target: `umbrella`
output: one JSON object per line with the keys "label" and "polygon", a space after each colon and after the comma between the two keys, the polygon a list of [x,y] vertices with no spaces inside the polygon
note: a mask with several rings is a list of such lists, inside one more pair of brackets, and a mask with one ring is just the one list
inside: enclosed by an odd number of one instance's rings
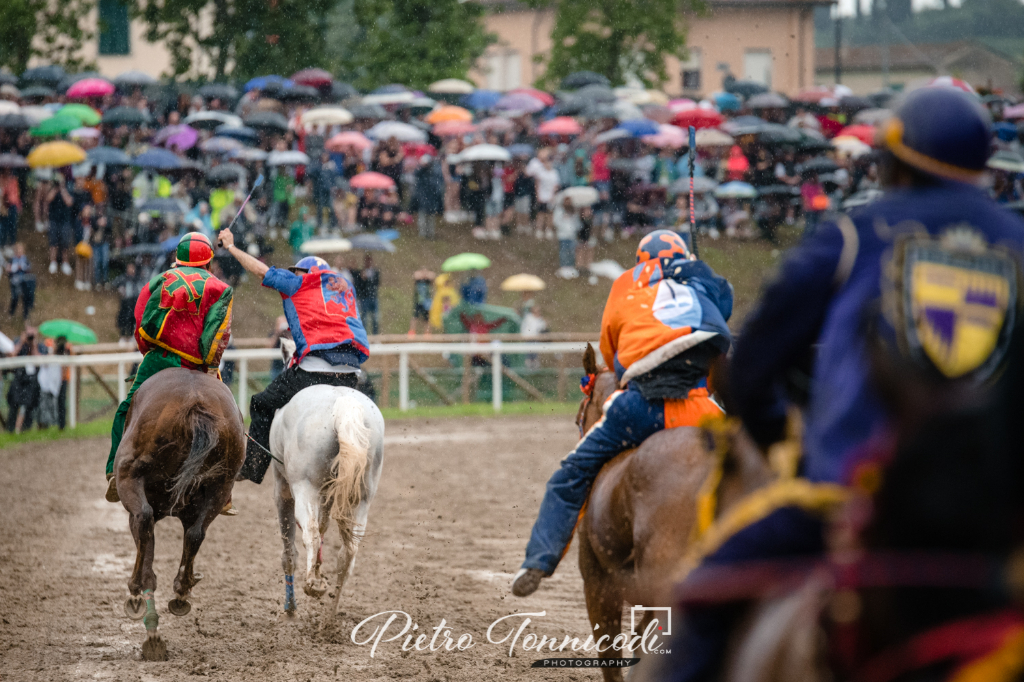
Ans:
{"label": "umbrella", "polygon": [[226,154],[239,151],[245,148],[244,143],[232,137],[222,136],[217,136],[204,141],[200,145],[200,149],[204,152],[212,154]]}
{"label": "umbrella", "polygon": [[799,194],[799,189],[790,185],[778,184],[756,188],[758,196],[791,196]]}
{"label": "umbrella", "polygon": [[714,195],[719,198],[750,199],[755,198],[759,192],[751,185],[747,183],[735,181],[720,185],[714,192]]}
{"label": "umbrella", "polygon": [[359,93],[353,86],[347,83],[337,81],[333,81],[329,93],[331,98],[337,101],[343,101],[349,99],[358,97]]}
{"label": "umbrella", "polygon": [[74,140],[97,139],[100,137],[100,133],[96,128],[80,127],[69,132],[67,135],[70,139]]}
{"label": "umbrella", "polygon": [[551,94],[535,88],[524,87],[511,90],[508,94],[526,94],[542,102],[546,106],[551,106],[555,104],[555,99]]}
{"label": "umbrella", "polygon": [[993,169],[1016,173],[1024,173],[1024,158],[1019,153],[1009,150],[999,150],[988,160],[987,166]]}
{"label": "umbrella", "polygon": [[37,137],[42,137],[64,135],[81,126],[81,122],[76,117],[68,115],[57,115],[43,121],[37,126],[30,130],[31,135]]}
{"label": "umbrella", "polygon": [[578,90],[574,93],[574,97],[594,103],[614,103],[619,99],[611,88],[604,85],[597,84],[593,84],[584,87]]}
{"label": "umbrella", "polygon": [[144,243],[142,244],[135,244],[122,248],[115,255],[122,257],[132,257],[142,255],[156,255],[166,252],[161,244],[153,243]]}
{"label": "umbrella", "polygon": [[521,93],[519,94],[509,94],[504,96],[494,104],[493,109],[501,111],[513,112],[534,113],[542,110],[547,107],[544,102],[535,98],[531,95]]}
{"label": "umbrella", "polygon": [[856,111],[874,108],[874,104],[873,101],[866,97],[851,95],[844,95],[839,101],[839,105],[840,107],[849,111]]}
{"label": "umbrella", "polygon": [[495,106],[502,97],[500,93],[490,90],[477,90],[463,98],[463,102],[469,109],[478,110],[489,109]]}
{"label": "umbrella", "polygon": [[[877,126],[883,123],[887,120],[892,117],[893,113],[891,109],[873,108],[858,111],[854,116],[854,122],[858,124]],[[1010,118],[1006,114],[1008,110],[1004,110],[1004,118]],[[1024,115],[1024,109],[1022,109],[1022,115]]]}
{"label": "umbrella", "polygon": [[[21,107],[16,102],[7,100],[0,99],[0,114],[16,114],[20,112]],[[0,95],[7,94],[2,91],[4,87],[14,87],[12,86],[0,86]],[[14,96],[16,97],[20,97],[20,93]]]}
{"label": "umbrella", "polygon": [[668,107],[664,105],[649,104],[641,107],[641,111],[645,117],[659,123],[665,124],[670,122],[675,112]]}
{"label": "umbrella", "polygon": [[243,123],[240,117],[223,112],[215,111],[201,111],[188,116],[184,119],[184,123],[198,129],[206,129],[211,130],[223,125],[228,125],[236,127],[241,127]]}
{"label": "umbrella", "polygon": [[[673,113],[694,108],[698,106],[694,100],[687,98],[680,98],[678,99],[674,99],[669,102],[667,106]],[[719,94],[726,94],[724,93],[716,93]]]}
{"label": "umbrella", "polygon": [[861,124],[846,126],[837,133],[836,137],[843,136],[854,137],[869,145],[874,146],[876,130],[873,126]]}
{"label": "umbrella", "polygon": [[80,125],[89,126],[93,126],[98,125],[101,121],[101,114],[97,111],[88,105],[75,103],[76,104],[68,104],[62,107],[57,113],[57,115],[67,115],[75,117],[80,121]]}
{"label": "umbrella", "polygon": [[[693,180],[693,189],[695,194],[700,194],[714,191],[719,186],[717,182],[707,177],[695,177]],[[690,180],[687,176],[679,179],[669,186],[669,190],[670,194],[688,193],[690,189]]]}
{"label": "umbrella", "polygon": [[802,174],[815,173],[821,174],[826,173],[831,173],[837,170],[838,166],[835,161],[826,157],[816,157],[798,165],[798,169]]}
{"label": "umbrella", "polygon": [[511,161],[512,155],[505,149],[497,145],[489,144],[477,144],[467,148],[458,154],[459,162],[490,161],[496,162]]}
{"label": "umbrella", "polygon": [[23,114],[20,113],[16,114],[6,114],[0,115],[0,129],[17,130],[21,130],[30,128],[32,124],[28,118]]}
{"label": "umbrella", "polygon": [[789,101],[783,96],[777,93],[771,92],[766,92],[754,95],[747,100],[747,106],[752,109],[785,108],[789,106]]}
{"label": "umbrella", "polygon": [[332,87],[333,83],[333,78],[332,74],[323,69],[315,68],[308,68],[299,71],[292,75],[290,80],[297,84],[320,89],[328,89]]}
{"label": "umbrella", "polygon": [[367,171],[356,175],[352,177],[349,184],[352,188],[361,189],[371,189],[376,190],[389,189],[395,187],[395,183],[393,179],[383,174],[372,171]]}
{"label": "umbrella", "polygon": [[723,116],[717,112],[713,110],[701,108],[696,108],[676,113],[672,120],[672,124],[684,129],[690,126],[698,129],[707,128],[715,128],[722,124],[725,120]]}
{"label": "umbrella", "polygon": [[383,238],[380,234],[364,233],[354,235],[351,239],[352,248],[357,250],[370,251],[378,251],[390,253],[396,252],[397,248],[389,241]]}
{"label": "umbrella", "polygon": [[852,157],[856,158],[871,152],[871,147],[859,139],[851,136],[838,136],[831,141],[832,146],[839,151]]}
{"label": "umbrella", "polygon": [[56,319],[47,321],[39,325],[39,333],[46,337],[51,338],[65,337],[68,342],[75,344],[93,344],[97,343],[97,337],[94,331],[82,324],[71,320],[61,319]]}
{"label": "umbrella", "polygon": [[733,143],[733,138],[728,134],[719,130],[711,128],[705,128],[696,131],[696,146],[699,148],[721,146],[731,146]]}
{"label": "umbrella", "polygon": [[[615,118],[620,121],[640,119],[645,118],[639,107],[631,102],[624,100],[618,100],[610,105]],[[597,104],[595,107],[610,106],[606,104]]]}
{"label": "umbrella", "polygon": [[401,84],[393,83],[378,87],[369,94],[373,95],[388,94],[393,94],[406,92],[410,92],[409,88]]}
{"label": "umbrella", "polygon": [[428,114],[439,106],[437,101],[428,97],[417,97],[410,101],[399,105],[399,109],[409,111],[415,116]]}
{"label": "umbrella", "polygon": [[268,155],[267,160],[268,165],[275,166],[300,165],[308,165],[311,159],[304,153],[300,151],[273,151]]}
{"label": "umbrella", "polygon": [[343,238],[324,238],[307,240],[301,245],[299,250],[303,253],[316,254],[346,252],[352,250],[353,246],[350,240]]}
{"label": "umbrella", "polygon": [[192,148],[198,142],[199,134],[197,130],[187,125],[181,124],[166,127],[160,130],[153,139],[153,144],[161,144],[169,148],[175,148],[182,151]]}
{"label": "umbrella", "polygon": [[55,87],[58,92],[62,93],[66,93],[71,86],[80,81],[91,78],[100,78],[106,80],[101,74],[95,71],[87,71],[74,74],[65,75],[57,84]]}
{"label": "umbrella", "polygon": [[589,115],[589,110],[592,105],[585,100],[574,97],[566,97],[558,102],[554,107],[553,111],[556,116],[576,116],[588,112],[588,118],[596,118],[605,117],[614,118],[614,112],[608,107],[608,116],[601,116],[597,117]]}
{"label": "umbrella", "polygon": [[473,119],[473,114],[469,111],[461,107],[448,105],[450,106],[442,106],[434,110],[427,115],[424,120],[431,125],[452,121],[470,123]]}
{"label": "umbrella", "polygon": [[174,170],[182,167],[181,159],[172,152],[168,150],[159,148],[152,148],[132,159],[132,165],[143,168],[158,170]]}
{"label": "umbrella", "polygon": [[523,143],[517,143],[519,144],[514,144],[506,148],[509,153],[514,157],[531,157],[535,152],[535,148],[531,145]]}
{"label": "umbrella", "polygon": [[640,137],[648,135],[656,135],[660,132],[658,124],[647,119],[635,119],[622,122],[616,127],[629,133],[633,137]]}
{"label": "umbrella", "polygon": [[16,76],[6,71],[0,70],[0,85],[17,85],[18,80]]}
{"label": "umbrella", "polygon": [[[148,200],[138,207],[140,212],[163,214],[176,214],[183,215],[185,212],[181,203],[177,200],[169,198],[153,198]],[[178,237],[174,237],[174,246],[178,241]]]}
{"label": "umbrella", "polygon": [[21,78],[23,82],[35,82],[48,83],[54,86],[63,79],[66,73],[62,67],[53,65],[42,66],[29,69],[22,73]]}
{"label": "umbrella", "polygon": [[347,125],[353,122],[354,118],[348,110],[340,107],[318,107],[302,113],[301,118],[302,124],[306,126],[313,125]]}
{"label": "umbrella", "polygon": [[33,149],[27,157],[27,161],[30,167],[34,168],[45,167],[62,167],[80,163],[86,159],[86,154],[82,148],[73,143],[61,141],[54,141],[41,144]]}
{"label": "umbrella", "polygon": [[564,90],[574,90],[582,88],[586,86],[595,84],[610,87],[610,82],[608,78],[600,74],[590,71],[579,71],[565,77],[561,82],[560,87]]}
{"label": "umbrella", "polygon": [[373,147],[373,142],[360,133],[355,131],[345,131],[335,135],[328,140],[325,146],[329,151],[336,152],[344,151],[350,147],[354,148],[359,151]]}
{"label": "umbrella", "polygon": [[355,119],[381,120],[387,118],[387,112],[380,105],[372,104],[361,104],[350,106],[349,109]]}
{"label": "umbrella", "polygon": [[105,79],[99,78],[87,78],[72,85],[67,91],[66,96],[71,99],[88,98],[97,98],[112,94],[116,90],[115,85]]}
{"label": "umbrella", "polygon": [[537,129],[537,134],[542,135],[580,135],[583,131],[582,127],[573,118],[562,116],[544,122],[539,125]]}
{"label": "umbrella", "polygon": [[283,132],[288,130],[288,120],[281,114],[270,111],[261,111],[253,114],[243,120],[245,125],[252,128],[267,130],[273,130]]}
{"label": "umbrella", "polygon": [[450,272],[485,269],[491,266],[491,260],[482,254],[466,252],[451,257],[444,261],[442,268],[442,272]]}
{"label": "umbrella", "polygon": [[248,92],[254,89],[266,90],[271,85],[281,88],[286,88],[294,83],[290,80],[277,75],[268,75],[266,76],[261,76],[250,79],[243,87],[244,92]]}
{"label": "umbrella", "polygon": [[446,121],[433,126],[433,133],[439,137],[458,137],[474,133],[479,128],[471,123],[462,121]]}
{"label": "umbrella", "polygon": [[375,125],[364,133],[367,137],[377,140],[385,140],[394,138],[400,142],[426,142],[428,136],[423,131],[411,125],[396,121],[385,121]]}
{"label": "umbrella", "polygon": [[521,292],[540,291],[546,288],[545,282],[537,276],[532,274],[522,273],[510,277],[503,281],[500,287],[502,291]]}
{"label": "umbrella", "polygon": [[582,207],[591,206],[597,203],[600,198],[598,190],[592,187],[584,186],[577,186],[564,189],[555,196],[555,204],[562,202],[565,198],[569,198],[576,207]]}
{"label": "umbrella", "polygon": [[598,144],[604,144],[615,140],[631,138],[631,136],[629,132],[623,129],[618,128],[614,128],[599,134],[594,138],[594,142]]}
{"label": "umbrella", "polygon": [[102,164],[109,166],[126,166],[132,164],[132,160],[126,153],[119,149],[107,146],[101,146],[87,151],[87,157],[90,162],[97,165]]}
{"label": "umbrella", "polygon": [[151,76],[139,70],[129,70],[118,75],[113,81],[116,86],[126,89],[133,87],[140,87],[157,83],[157,80]]}
{"label": "umbrella", "polygon": [[239,161],[246,162],[265,161],[269,156],[267,152],[257,148],[247,148],[249,147],[229,153],[229,158]]}
{"label": "umbrella", "polygon": [[238,99],[239,95],[237,89],[230,85],[224,84],[214,83],[202,86],[198,90],[198,95],[207,100],[219,99],[233,101]]}
{"label": "umbrella", "polygon": [[22,98],[27,99],[47,98],[55,96],[56,92],[51,88],[44,86],[31,86],[20,89]]}
{"label": "umbrella", "polygon": [[976,90],[967,82],[961,79],[950,76],[940,76],[930,79],[924,87],[941,87],[958,89],[969,94],[976,95]]}
{"label": "umbrella", "polygon": [[366,104],[389,105],[397,105],[411,102],[416,99],[416,94],[410,91],[404,90],[402,91],[373,94],[363,97],[362,103]]}
{"label": "umbrella", "polygon": [[826,86],[817,86],[810,88],[806,88],[797,93],[793,98],[793,101],[797,102],[813,104],[818,103],[821,99],[835,97],[832,89]]}
{"label": "umbrella", "polygon": [[467,94],[472,93],[475,89],[474,85],[464,80],[452,78],[448,78],[433,83],[428,86],[428,92],[442,94]]}
{"label": "umbrella", "polygon": [[747,80],[741,81],[734,81],[725,87],[726,91],[740,96],[745,98],[749,98],[757,94],[768,92],[768,88],[763,84]]}
{"label": "umbrella", "polygon": [[149,122],[149,115],[135,108],[124,106],[119,106],[108,110],[104,113],[101,122],[105,125],[114,125],[118,126],[123,125],[129,126],[136,125],[140,125]]}
{"label": "umbrella", "polygon": [[209,181],[219,183],[240,181],[246,174],[245,168],[238,164],[234,163],[226,163],[215,167],[206,172],[206,176]]}
{"label": "umbrella", "polygon": [[294,84],[281,90],[276,96],[276,98],[285,101],[297,102],[301,101],[314,102],[321,100],[321,91],[315,88],[308,86]]}
{"label": "umbrella", "polygon": [[28,164],[24,157],[13,153],[2,153],[0,156],[0,168],[24,168],[28,167]]}
{"label": "umbrella", "polygon": [[485,131],[500,132],[508,132],[514,128],[514,124],[510,119],[497,117],[492,117],[480,121],[477,125],[478,129]]}
{"label": "umbrella", "polygon": [[258,132],[253,128],[245,126],[235,126],[224,124],[215,129],[214,134],[218,137],[230,138],[244,144],[255,144],[258,139]]}

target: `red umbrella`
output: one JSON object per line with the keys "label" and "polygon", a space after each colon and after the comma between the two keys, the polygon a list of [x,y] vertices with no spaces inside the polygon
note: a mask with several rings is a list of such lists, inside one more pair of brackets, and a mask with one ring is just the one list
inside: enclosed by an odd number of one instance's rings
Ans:
{"label": "red umbrella", "polygon": [[552,106],[555,102],[555,98],[548,93],[534,88],[518,88],[510,91],[506,94],[524,94],[539,100],[547,106]]}
{"label": "red umbrella", "polygon": [[395,187],[395,182],[389,177],[380,173],[371,171],[367,171],[353,176],[349,183],[352,188],[363,189],[380,190],[389,189]]}
{"label": "red umbrella", "polygon": [[577,135],[582,133],[582,127],[573,119],[569,117],[558,117],[542,123],[538,127],[536,132],[540,135]]}
{"label": "red umbrella", "polygon": [[873,126],[861,124],[847,126],[840,130],[836,136],[851,136],[856,138],[869,145],[874,146],[876,130]]}
{"label": "red umbrella", "polygon": [[66,96],[71,99],[102,97],[113,93],[116,88],[112,83],[100,78],[87,78],[73,84],[67,91]]}
{"label": "red umbrella", "polygon": [[295,83],[316,88],[327,88],[331,87],[333,80],[333,75],[323,69],[313,68],[309,68],[299,71],[291,76],[291,80]]}
{"label": "red umbrella", "polygon": [[349,147],[353,147],[358,150],[366,149],[373,146],[373,142],[359,132],[353,131],[345,131],[335,135],[328,140],[325,145],[328,150],[334,152],[340,152]]}
{"label": "red umbrella", "polygon": [[795,102],[806,103],[818,103],[821,99],[835,96],[833,90],[824,86],[817,86],[812,88],[807,88],[801,91],[791,99]]}
{"label": "red umbrella", "polygon": [[476,132],[477,128],[474,124],[468,122],[451,120],[439,123],[433,127],[434,134],[440,137],[458,137]]}
{"label": "red umbrella", "polygon": [[402,149],[405,156],[418,159],[424,155],[428,154],[432,156],[437,156],[437,150],[431,145],[424,143],[406,143],[402,145]]}
{"label": "red umbrella", "polygon": [[725,120],[724,116],[714,110],[700,107],[696,108],[677,112],[670,123],[681,128],[685,128],[692,126],[697,129],[708,128],[715,128],[722,124]]}

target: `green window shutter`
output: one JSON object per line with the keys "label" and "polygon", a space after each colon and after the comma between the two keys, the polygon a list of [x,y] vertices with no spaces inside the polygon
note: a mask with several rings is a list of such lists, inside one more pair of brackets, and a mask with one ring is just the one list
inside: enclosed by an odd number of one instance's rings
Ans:
{"label": "green window shutter", "polygon": [[130,55],[130,24],[127,4],[121,0],[99,0],[98,4],[99,24],[99,55]]}

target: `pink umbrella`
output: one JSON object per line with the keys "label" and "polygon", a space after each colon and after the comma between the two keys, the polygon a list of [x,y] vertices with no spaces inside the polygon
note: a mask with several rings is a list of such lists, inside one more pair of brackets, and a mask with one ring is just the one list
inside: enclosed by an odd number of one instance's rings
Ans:
{"label": "pink umbrella", "polygon": [[672,99],[668,104],[668,108],[674,113],[691,109],[696,108],[697,104],[694,100],[686,98]]}
{"label": "pink umbrella", "polygon": [[469,134],[476,132],[477,128],[474,124],[462,121],[445,121],[434,126],[433,129],[434,134],[440,137],[456,137]]}
{"label": "pink umbrella", "polygon": [[666,106],[654,104],[650,104],[640,107],[645,117],[662,124],[667,124],[672,118],[675,112]]}
{"label": "pink umbrella", "polygon": [[582,133],[582,127],[573,119],[569,117],[557,117],[541,124],[537,129],[538,135],[577,135]]}
{"label": "pink umbrella", "polygon": [[533,88],[519,88],[509,91],[508,95],[513,95],[524,94],[540,101],[547,106],[552,106],[555,102],[555,98],[549,93]]}
{"label": "pink umbrella", "polygon": [[377,172],[369,171],[355,175],[350,181],[350,187],[358,189],[363,189],[380,190],[393,188],[395,184],[394,180],[387,176]]}
{"label": "pink umbrella", "polygon": [[688,144],[688,132],[676,126],[664,124],[658,126],[658,133],[654,135],[643,136],[641,139],[651,145],[660,148],[669,148],[678,149]]}
{"label": "pink umbrella", "polygon": [[354,148],[359,151],[373,147],[373,142],[359,132],[353,131],[344,131],[333,136],[327,141],[325,146],[329,151],[336,152],[342,152],[349,148]]}
{"label": "pink umbrella", "polygon": [[328,72],[322,69],[314,68],[310,68],[299,71],[291,76],[291,80],[297,84],[318,88],[325,88],[331,86],[333,79],[332,75]]}
{"label": "pink umbrella", "polygon": [[1010,119],[1014,120],[1024,118],[1024,104],[1018,104],[1013,106],[1005,108],[1003,112],[1003,117],[1006,119]]}
{"label": "pink umbrella", "polygon": [[180,125],[168,126],[162,129],[153,137],[153,144],[161,144],[168,148],[177,148],[180,152],[191,148],[197,143],[199,135],[197,130],[187,125]]}
{"label": "pink umbrella", "polygon": [[86,78],[72,85],[67,91],[66,96],[71,99],[102,97],[113,93],[116,89],[114,85],[108,81],[100,78]]}
{"label": "pink umbrella", "polygon": [[512,130],[514,126],[513,122],[509,119],[497,117],[493,117],[482,120],[478,124],[478,128],[485,131],[504,132]]}

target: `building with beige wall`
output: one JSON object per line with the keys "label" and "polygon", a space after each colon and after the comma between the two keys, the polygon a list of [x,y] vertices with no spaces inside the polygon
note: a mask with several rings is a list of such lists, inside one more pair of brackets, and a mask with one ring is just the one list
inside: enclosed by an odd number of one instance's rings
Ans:
{"label": "building with beige wall", "polygon": [[[831,4],[830,0],[708,0],[709,13],[701,16],[688,16],[687,45],[690,57],[683,62],[673,57],[667,59],[669,79],[662,87],[670,95],[697,95],[719,90],[726,70],[739,79],[756,81],[783,93],[792,94],[815,83],[815,53],[813,11],[816,6]],[[484,0],[489,10],[485,20],[489,31],[499,36],[497,43],[490,48],[472,77],[479,86],[501,90],[530,85],[544,73],[543,61],[550,52],[554,15],[553,10],[531,10],[515,0]]]}

